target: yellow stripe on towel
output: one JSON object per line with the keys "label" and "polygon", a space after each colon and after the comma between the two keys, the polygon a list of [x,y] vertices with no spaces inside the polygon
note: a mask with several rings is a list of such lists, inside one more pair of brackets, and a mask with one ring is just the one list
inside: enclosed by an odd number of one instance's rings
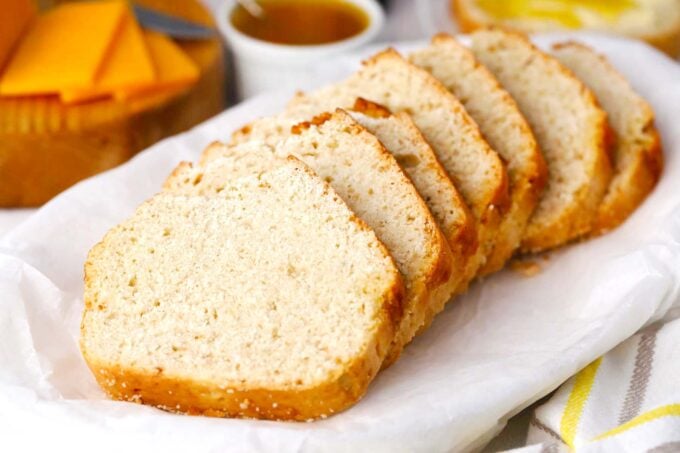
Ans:
{"label": "yellow stripe on towel", "polygon": [[671,404],[669,405],[661,406],[640,415],[627,422],[626,423],[600,435],[592,440],[597,441],[620,434],[640,425],[663,417],[672,416],[676,416],[680,417],[680,404]]}
{"label": "yellow stripe on towel", "polygon": [[576,436],[577,429],[587,401],[592,390],[597,372],[602,360],[603,359],[599,358],[593,362],[576,375],[573,388],[569,396],[560,424],[560,433],[562,438],[567,445],[572,448],[574,447],[574,440]]}

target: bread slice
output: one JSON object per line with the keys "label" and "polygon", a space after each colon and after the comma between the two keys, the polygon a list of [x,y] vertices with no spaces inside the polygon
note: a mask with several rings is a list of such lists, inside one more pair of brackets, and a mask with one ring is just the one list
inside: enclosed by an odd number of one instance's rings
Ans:
{"label": "bread slice", "polygon": [[413,53],[409,57],[411,62],[428,71],[448,88],[460,101],[479,127],[483,135],[492,148],[497,151],[506,163],[510,182],[509,191],[511,204],[507,214],[502,220],[493,250],[480,274],[484,275],[500,270],[519,246],[527,225],[547,181],[547,167],[531,130],[512,97],[503,89],[489,70],[479,63],[471,52],[451,36],[441,34],[434,37],[429,46]]}
{"label": "bread slice", "polygon": [[81,328],[81,351],[100,385],[112,398],[153,405],[169,411],[204,415],[305,421],[342,411],[359,400],[378,371],[394,334],[394,324],[399,318],[403,285],[394,263],[373,232],[353,214],[330,187],[299,162],[292,161],[272,171],[228,183],[218,196],[181,196],[163,192],[140,206],[131,218],[116,226],[90,251],[85,267],[85,308]]}
{"label": "bread slice", "polygon": [[[400,322],[385,366],[393,363],[425,322],[429,313],[438,310],[430,306],[434,300],[431,295],[438,292],[449,282],[453,263],[451,251],[435,220],[413,185],[393,157],[376,138],[357,123],[343,110],[324,114],[311,121],[295,126],[293,134],[276,145],[272,150],[275,156],[283,157],[293,155],[301,159],[332,186],[353,211],[373,229],[394,258],[403,277],[406,288],[403,317]],[[224,170],[240,160],[239,154],[253,152],[240,146],[222,147],[221,153],[213,152],[204,157],[204,162],[216,162],[221,156],[230,159],[222,163]],[[270,165],[272,155],[262,150],[261,159],[266,167]],[[192,180],[195,176],[184,177],[176,174],[175,179]],[[230,172],[222,170],[221,174],[228,179]],[[202,175],[201,181],[213,180]],[[236,168],[235,173],[239,175],[242,170]]]}
{"label": "bread slice", "polygon": [[523,35],[498,29],[488,29],[472,33],[472,49],[477,59],[491,71],[515,100],[531,127],[547,162],[550,174],[547,187],[531,219],[523,238],[522,249],[526,252],[537,252],[553,248],[588,234],[611,178],[611,170],[608,154],[608,127],[606,114],[598,105],[592,93],[566,68],[555,59],[539,50]]}
{"label": "bread slice", "polygon": [[[423,323],[419,331],[425,330],[435,316],[461,287],[467,284],[465,270],[468,261],[477,251],[477,238],[473,219],[467,207],[434,153],[407,113],[403,112],[393,115],[384,106],[359,98],[348,112],[352,118],[374,135],[396,159],[430,209],[452,252],[452,270],[448,282],[430,294]],[[261,119],[234,134],[232,146],[238,148],[266,142],[275,147],[279,142],[291,135],[295,115],[281,115],[274,118]],[[228,174],[233,164],[219,157],[227,155],[229,160],[242,158],[242,152],[235,153],[216,143],[208,147],[204,152],[201,159],[202,164],[219,159]],[[186,175],[184,181],[189,180],[192,176]],[[245,154],[252,159],[253,153]]]}
{"label": "bread slice", "polygon": [[276,156],[274,148],[264,143],[255,141],[239,145],[233,151],[220,142],[213,142],[203,151],[201,163],[197,166],[189,162],[181,162],[168,177],[163,185],[163,190],[177,194],[195,196],[210,196],[221,192],[226,185],[237,178],[261,174],[281,166],[287,162],[287,157]]}
{"label": "bread slice", "polygon": [[430,296],[429,309],[421,331],[428,327],[435,316],[461,287],[467,262],[477,249],[474,221],[467,207],[434,153],[407,113],[403,112],[393,114],[381,105],[359,98],[352,109],[348,112],[352,118],[374,135],[396,159],[430,209],[452,252],[452,271],[448,283],[442,286]]}
{"label": "bread slice", "polygon": [[[271,147],[275,147],[280,142],[289,137],[292,133],[293,127],[318,115],[325,111],[316,109],[314,111],[306,112],[289,112],[285,111],[275,116],[259,118],[247,124],[234,132],[226,146],[238,146],[254,142],[263,143]],[[201,156],[199,163],[202,164],[211,160],[211,154],[217,150],[207,147]]]}
{"label": "bread slice", "polygon": [[455,17],[462,32],[470,32],[484,26],[499,25],[527,33],[536,32],[572,31],[577,28],[600,31],[646,41],[673,57],[680,56],[680,3],[675,0],[639,0],[624,2],[581,1],[577,3],[567,0],[559,2],[504,0],[451,0]]}
{"label": "bread slice", "polygon": [[607,113],[616,138],[613,157],[614,175],[606,195],[599,209],[593,228],[593,234],[602,233],[614,228],[620,224],[641,204],[657,183],[663,167],[663,159],[659,134],[654,124],[654,112],[646,101],[634,91],[625,79],[606,59],[585,45],[571,42],[556,45],[553,50],[553,54],[593,91],[600,104]]}
{"label": "bread slice", "polygon": [[[438,81],[427,72],[411,64],[395,51],[389,49],[374,56],[365,62],[362,69],[344,81],[308,94],[299,93],[289,106],[282,119],[306,117],[337,107],[350,108],[359,97],[381,104],[396,113],[403,112],[408,113],[429,143],[470,209],[476,222],[479,249],[469,261],[465,271],[464,287],[473,278],[492,250],[501,218],[508,206],[508,184],[506,171],[500,158],[485,142],[477,126],[457,99]],[[232,138],[236,143],[256,137],[269,137],[276,127],[272,123],[259,121],[248,126]]]}

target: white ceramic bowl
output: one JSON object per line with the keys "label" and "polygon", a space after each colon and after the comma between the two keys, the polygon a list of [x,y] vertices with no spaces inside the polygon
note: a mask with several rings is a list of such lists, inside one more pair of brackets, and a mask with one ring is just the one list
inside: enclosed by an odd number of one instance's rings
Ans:
{"label": "white ceramic bowl", "polygon": [[369,25],[360,33],[348,39],[327,44],[303,46],[275,44],[253,38],[237,30],[231,22],[231,14],[237,4],[236,0],[225,0],[217,10],[217,23],[234,57],[238,98],[243,99],[267,90],[289,88],[305,88],[313,82],[314,69],[322,59],[354,50],[371,42],[382,29],[385,21],[383,9],[376,0],[344,0],[364,10],[369,18]]}

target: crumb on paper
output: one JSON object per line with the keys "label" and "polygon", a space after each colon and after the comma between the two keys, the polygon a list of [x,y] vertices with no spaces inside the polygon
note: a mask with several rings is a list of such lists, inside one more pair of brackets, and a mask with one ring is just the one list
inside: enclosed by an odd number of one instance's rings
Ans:
{"label": "crumb on paper", "polygon": [[532,260],[513,260],[510,265],[510,268],[516,272],[527,278],[535,276],[541,272],[541,267],[536,261]]}

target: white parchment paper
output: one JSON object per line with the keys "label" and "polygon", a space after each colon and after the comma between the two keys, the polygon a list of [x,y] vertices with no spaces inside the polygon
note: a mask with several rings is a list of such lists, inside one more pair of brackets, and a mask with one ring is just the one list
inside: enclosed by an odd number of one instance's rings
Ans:
{"label": "white parchment paper", "polygon": [[[666,166],[662,181],[649,199],[623,227],[602,238],[567,248],[540,262],[543,272],[529,279],[507,270],[474,285],[469,293],[450,304],[428,332],[406,349],[401,361],[377,377],[365,398],[352,409],[323,421],[301,424],[180,416],[139,405],[107,400],[96,384],[78,351],[78,333],[82,304],[82,267],[87,252],[110,227],[130,215],[138,204],[159,190],[161,182],[180,160],[193,160],[210,141],[227,137],[232,130],[255,117],[279,111],[291,93],[262,96],[230,110],[187,133],[159,143],[125,165],[79,184],[55,199],[0,241],[0,451],[15,441],[27,449],[86,451],[369,451],[373,452],[456,451],[478,448],[501,428],[509,417],[558,386],[572,374],[677,304],[680,278],[680,66],[644,45],[600,37],[582,36],[609,57],[654,106],[665,149]],[[321,72],[319,78],[338,76],[356,64],[356,58],[343,60]]]}

